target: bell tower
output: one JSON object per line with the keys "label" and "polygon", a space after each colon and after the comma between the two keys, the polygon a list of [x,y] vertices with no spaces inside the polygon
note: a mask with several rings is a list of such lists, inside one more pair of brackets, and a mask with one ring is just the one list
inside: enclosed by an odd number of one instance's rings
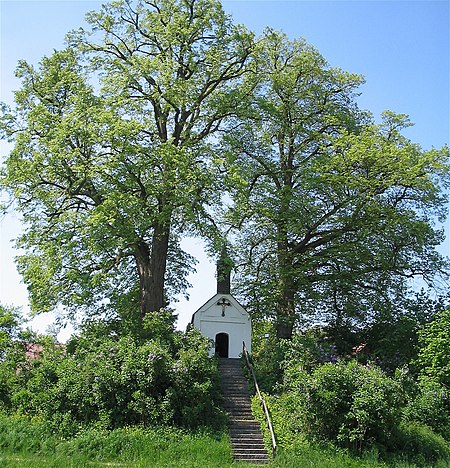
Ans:
{"label": "bell tower", "polygon": [[217,262],[217,294],[230,294],[231,288],[231,273],[233,264],[227,253],[226,248],[223,248]]}
{"label": "bell tower", "polygon": [[222,358],[239,358],[242,352],[243,342],[245,342],[247,349],[251,349],[251,317],[239,302],[235,299],[231,293],[231,272],[233,268],[233,264],[224,246],[217,261],[217,271],[216,275],[217,285],[217,293],[193,314],[191,323],[203,333],[203,335],[211,339],[214,345],[210,350],[211,355],[215,354]]}

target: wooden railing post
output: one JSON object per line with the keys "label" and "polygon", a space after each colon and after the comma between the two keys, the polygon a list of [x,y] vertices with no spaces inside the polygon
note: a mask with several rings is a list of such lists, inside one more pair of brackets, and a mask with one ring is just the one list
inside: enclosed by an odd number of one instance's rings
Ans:
{"label": "wooden railing post", "polygon": [[244,355],[247,367],[250,370],[258,397],[263,408],[263,411],[265,415],[269,431],[271,436],[272,446],[272,454],[274,458],[276,454],[276,447],[277,447],[275,435],[273,428],[269,411],[265,401],[261,393],[259,388],[254,370],[249,358],[249,354],[246,347],[245,342],[243,342],[243,355]]}

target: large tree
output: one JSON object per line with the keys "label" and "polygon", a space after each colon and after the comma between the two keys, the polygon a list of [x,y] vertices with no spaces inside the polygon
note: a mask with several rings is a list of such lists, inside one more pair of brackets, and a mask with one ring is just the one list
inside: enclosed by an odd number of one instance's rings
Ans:
{"label": "large tree", "polygon": [[441,189],[448,177],[448,149],[425,151],[405,138],[400,131],[410,124],[405,116],[385,112],[381,124],[376,125],[369,114],[358,110],[355,94],[362,78],[330,67],[319,53],[303,41],[290,41],[283,35],[267,30],[260,53],[261,74],[252,101],[247,103],[248,114],[225,139],[233,175],[233,196],[235,203],[229,216],[237,231],[242,290],[251,311],[264,316],[274,316],[279,337],[290,337],[295,323],[301,318],[316,316],[318,312],[333,312],[337,322],[345,316],[368,313],[377,303],[401,291],[407,279],[419,274],[429,281],[435,273],[445,270],[445,261],[434,249],[442,240],[442,233],[433,228],[433,220],[445,215],[445,197]]}
{"label": "large tree", "polygon": [[16,94],[14,110],[3,108],[2,130],[15,144],[6,162],[1,182],[11,193],[24,220],[25,232],[18,242],[23,252],[18,259],[19,268],[30,291],[32,310],[39,312],[53,309],[62,303],[68,311],[97,307],[107,299],[118,307],[124,303],[134,305],[141,315],[166,307],[169,292],[179,292],[185,285],[185,275],[194,260],[179,250],[179,237],[186,232],[199,232],[209,224],[208,207],[221,197],[216,192],[214,135],[233,113],[244,87],[245,75],[253,46],[253,38],[243,27],[235,26],[216,0],[119,0],[86,15],[90,29],[75,31],[68,36],[69,48],[44,58],[37,68],[22,61],[17,70],[23,86]]}

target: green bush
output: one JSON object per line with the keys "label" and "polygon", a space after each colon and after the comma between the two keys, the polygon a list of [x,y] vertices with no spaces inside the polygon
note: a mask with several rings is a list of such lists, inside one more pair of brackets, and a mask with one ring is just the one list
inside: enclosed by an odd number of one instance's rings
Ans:
{"label": "green bush", "polygon": [[420,423],[402,423],[394,433],[393,442],[398,453],[405,458],[422,466],[429,466],[435,463],[439,460],[450,460],[450,445],[439,435],[434,432],[428,427]]}
{"label": "green bush", "polygon": [[151,323],[154,327],[151,339],[133,336],[119,336],[103,326],[92,323],[77,337],[73,337],[65,348],[48,339],[42,341],[43,350],[39,358],[18,360],[13,367],[0,366],[0,375],[6,374],[6,387],[0,386],[0,397],[9,411],[30,416],[36,416],[47,422],[55,431],[64,436],[72,436],[84,428],[111,429],[139,425],[147,427],[173,424],[184,427],[195,428],[207,425],[223,426],[224,418],[219,408],[219,374],[215,358],[208,355],[209,341],[196,330],[190,330],[184,335],[173,330],[172,335],[166,328],[173,325],[164,313],[158,323],[158,317],[152,317]]}
{"label": "green bush", "polygon": [[306,372],[310,372],[326,363],[336,363],[338,359],[335,346],[329,342],[325,333],[320,327],[315,327],[304,333],[297,333],[293,335],[291,342],[285,346],[286,348],[283,365],[284,373],[284,378],[283,383],[285,388],[289,387],[291,383],[295,386],[298,378]]}
{"label": "green bush", "polygon": [[92,351],[84,349],[74,354],[60,355],[44,352],[42,358],[34,360],[28,368],[21,369],[18,375],[19,388],[13,394],[13,407],[20,413],[40,416],[51,423],[59,430],[67,430],[69,434],[78,429],[79,425],[95,424],[105,428],[122,427],[126,425],[164,423],[172,416],[164,398],[165,393],[171,382],[171,359],[167,352],[157,342],[151,341],[139,346],[129,337],[123,337],[116,341],[108,337]]}
{"label": "green bush", "polygon": [[226,421],[225,414],[220,410],[221,398],[220,381],[216,359],[209,356],[210,343],[197,328],[189,327],[182,341],[182,345],[177,354],[177,358],[173,364],[173,384],[170,390],[171,402],[174,413],[174,422],[183,427],[194,428],[204,425],[215,427],[224,427]]}
{"label": "green bush", "polygon": [[[302,432],[310,438],[318,437],[325,440],[335,441],[340,445],[358,451],[376,444],[387,445],[400,417],[403,397],[401,386],[394,380],[388,377],[378,367],[365,367],[353,361],[348,363],[326,364],[316,369],[311,373],[298,373],[296,382],[290,381],[290,391],[296,395],[298,404],[297,415],[297,431]],[[286,414],[292,413],[292,409],[286,409]]]}
{"label": "green bush", "polygon": [[[291,340],[278,338],[272,323],[257,323],[258,336],[252,338],[252,360],[259,386],[264,391],[273,393],[283,381],[285,386],[290,379],[295,379],[296,372],[309,371],[327,362],[337,362],[338,358],[335,345],[331,342],[323,329],[319,327],[314,327],[304,332],[294,332]],[[295,368],[290,364],[295,363]]]}
{"label": "green bush", "polygon": [[418,358],[416,363],[419,367],[421,375],[428,377],[450,388],[450,309],[446,309],[438,313],[432,321],[423,327],[419,334],[419,349]]}
{"label": "green bush", "polygon": [[443,437],[450,442],[450,393],[444,386],[437,382],[427,378],[422,378],[419,383],[418,387],[418,391],[410,400],[403,411],[403,416],[406,421],[419,423],[428,426],[435,432]]}

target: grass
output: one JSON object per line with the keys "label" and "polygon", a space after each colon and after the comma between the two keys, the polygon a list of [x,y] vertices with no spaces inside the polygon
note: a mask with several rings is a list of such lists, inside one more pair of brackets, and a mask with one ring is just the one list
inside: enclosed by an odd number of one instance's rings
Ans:
{"label": "grass", "polygon": [[129,428],[107,431],[95,428],[86,430],[74,437],[66,439],[53,435],[42,422],[29,420],[24,418],[0,416],[0,467],[69,467],[146,467],[216,468],[241,465],[233,462],[230,443],[227,433],[192,433],[172,428],[157,428],[153,429]]}
{"label": "grass", "polygon": [[[129,428],[106,431],[95,428],[83,431],[75,437],[66,439],[51,434],[43,423],[23,418],[0,416],[0,466],[7,468],[62,468],[98,467],[139,468],[184,468],[242,468],[252,466],[246,463],[233,462],[230,442],[227,434],[206,432],[194,434],[171,428],[144,429],[140,428]],[[290,468],[295,467],[314,468],[412,468],[431,465],[417,464],[394,458],[385,462],[379,462],[377,452],[367,453],[361,458],[352,456],[346,451],[301,442],[287,450],[280,449],[278,456],[267,465],[268,468]],[[450,468],[450,461],[439,460],[434,466],[438,468]]]}
{"label": "grass", "polygon": [[416,468],[421,467],[450,468],[450,461],[441,460],[432,465],[428,464],[418,464],[405,460],[400,457],[393,457],[385,461],[380,461],[377,452],[367,453],[360,457],[355,457],[344,451],[321,448],[316,446],[305,446],[299,450],[288,450],[284,452],[280,452],[276,459],[270,466],[274,468],[290,468],[294,467],[309,468]]}
{"label": "grass", "polygon": [[[189,446],[189,441],[185,440],[175,451],[171,446],[150,457],[144,454],[142,457],[127,461],[104,461],[94,460],[87,456],[79,453],[70,455],[57,454],[49,455],[21,453],[17,454],[9,453],[0,454],[0,466],[7,468],[58,468],[62,467],[73,468],[87,467],[98,468],[107,467],[128,468],[166,468],[173,467],[232,468],[242,468],[252,466],[246,463],[239,463],[231,461],[231,454],[217,459],[211,457],[217,456],[216,450],[211,446],[217,443],[211,440],[201,455]],[[314,468],[414,468],[421,465],[412,464],[400,460],[390,463],[379,462],[376,456],[368,455],[362,458],[355,458],[343,453],[333,453],[313,448],[309,448],[298,452],[281,452],[276,459],[265,466],[269,468],[290,468],[295,467]],[[448,468],[450,463],[441,461],[432,466],[436,468]]]}

